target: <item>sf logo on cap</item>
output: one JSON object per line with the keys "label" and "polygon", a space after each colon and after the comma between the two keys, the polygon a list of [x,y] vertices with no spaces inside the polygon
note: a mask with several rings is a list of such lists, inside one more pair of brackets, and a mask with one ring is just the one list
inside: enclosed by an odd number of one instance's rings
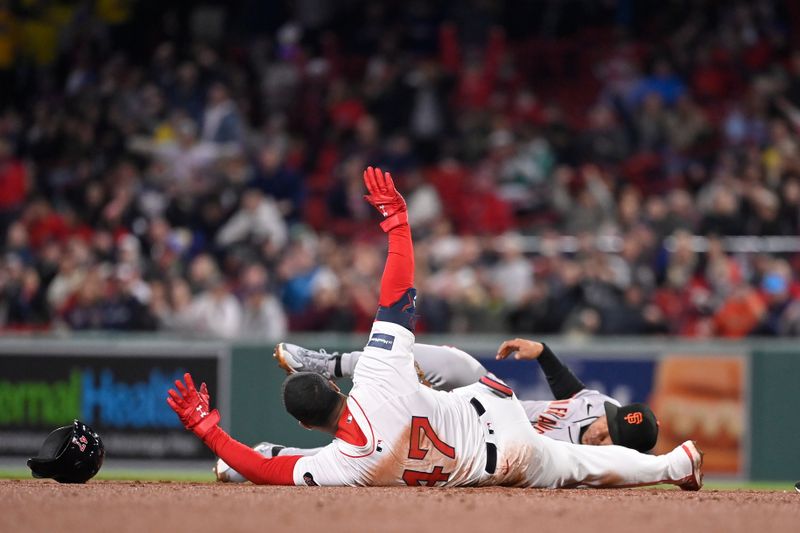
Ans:
{"label": "sf logo on cap", "polygon": [[632,412],[626,415],[624,419],[627,423],[633,425],[642,423],[643,419],[642,413],[637,411],[638,412]]}

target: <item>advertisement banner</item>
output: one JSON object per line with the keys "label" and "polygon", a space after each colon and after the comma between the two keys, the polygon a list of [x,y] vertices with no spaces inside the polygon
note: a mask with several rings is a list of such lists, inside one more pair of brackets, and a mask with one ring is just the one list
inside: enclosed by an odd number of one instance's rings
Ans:
{"label": "advertisement banner", "polygon": [[[558,352],[558,356],[589,389],[597,390],[618,400],[623,404],[635,402],[647,402],[651,393],[657,353],[645,352],[620,358],[613,355],[592,354],[591,358],[571,352]],[[481,362],[487,369],[503,379],[513,388],[520,399],[533,400],[548,400],[553,398],[543,373],[537,362],[509,360],[499,361],[482,357]]]}
{"label": "advertisement banner", "polygon": [[696,440],[705,453],[704,467],[705,473],[741,476],[745,471],[745,438],[747,434],[746,392],[747,374],[746,358],[742,356],[721,354],[717,355],[699,354],[666,354],[661,359],[657,368],[650,403],[660,422],[660,434],[655,452],[663,454],[688,439]]}
{"label": "advertisement banner", "polygon": [[151,353],[116,353],[112,356],[63,353],[34,354],[0,353],[0,456],[34,455],[49,432],[78,418],[98,432],[103,440],[109,458],[207,459],[212,455],[201,442],[185,430],[165,401],[168,389],[187,371],[207,382],[217,406],[224,402],[221,366],[221,354],[183,355]]}
{"label": "advertisement banner", "polygon": [[[622,403],[642,402],[650,404],[659,421],[659,436],[654,453],[665,453],[687,440],[696,440],[705,453],[705,473],[739,477],[746,473],[747,400],[745,390],[747,379],[746,357],[742,355],[711,354],[703,353],[667,354],[656,352],[629,353],[622,357],[594,352],[589,355],[559,351],[559,356],[588,387],[615,398]],[[552,395],[538,364],[528,361],[499,361],[489,358],[481,358],[485,367],[507,382],[515,391],[520,399],[541,400],[551,399]]]}

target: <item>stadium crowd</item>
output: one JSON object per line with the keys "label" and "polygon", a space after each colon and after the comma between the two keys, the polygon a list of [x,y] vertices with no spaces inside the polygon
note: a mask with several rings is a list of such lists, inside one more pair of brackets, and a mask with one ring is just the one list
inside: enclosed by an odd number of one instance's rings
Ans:
{"label": "stadium crowd", "polygon": [[[33,1],[0,3],[0,324],[5,331],[56,329],[162,330],[227,337],[281,338],[288,331],[364,331],[372,322],[384,253],[370,207],[362,200],[361,172],[368,163],[391,170],[406,198],[416,242],[421,331],[598,334],[673,334],[696,336],[794,335],[800,333],[798,254],[730,253],[725,236],[798,236],[800,218],[800,9],[790,1],[459,1],[449,5],[420,0],[397,2],[216,2]],[[597,245],[603,237],[619,237],[620,247],[610,252]],[[707,236],[706,249],[699,250],[692,235]],[[573,248],[563,249],[564,235],[575,236]]]}

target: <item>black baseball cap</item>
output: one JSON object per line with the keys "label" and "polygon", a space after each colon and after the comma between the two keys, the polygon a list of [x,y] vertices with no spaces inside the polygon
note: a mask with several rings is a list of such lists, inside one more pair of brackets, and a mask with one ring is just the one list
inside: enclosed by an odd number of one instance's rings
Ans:
{"label": "black baseball cap", "polygon": [[657,442],[659,427],[655,415],[647,405],[640,403],[635,403],[619,407],[607,401],[604,404],[610,436],[613,444],[628,447],[644,453],[652,449]]}

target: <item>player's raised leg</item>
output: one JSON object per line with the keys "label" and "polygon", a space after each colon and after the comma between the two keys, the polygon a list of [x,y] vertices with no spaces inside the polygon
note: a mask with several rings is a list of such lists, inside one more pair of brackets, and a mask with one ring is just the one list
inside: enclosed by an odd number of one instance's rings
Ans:
{"label": "player's raised leg", "polygon": [[[352,376],[352,368],[362,352],[353,352],[340,354],[336,352],[329,353],[324,349],[315,350],[289,343],[278,343],[273,351],[273,355],[279,367],[289,374],[297,372],[313,372],[321,375],[327,379],[333,379]],[[344,368],[348,369],[346,373],[342,373]],[[358,354],[354,359],[351,354]],[[348,366],[343,366],[344,361]]]}
{"label": "player's raised leg", "polygon": [[[413,350],[415,359],[424,373],[425,378],[435,389],[448,391],[474,383],[488,372],[479,361],[464,351],[451,346],[443,346],[415,343]],[[324,349],[314,350],[288,343],[280,343],[275,347],[274,356],[280,367],[290,373],[304,371],[316,372],[329,379],[352,377],[355,367],[363,352],[357,351],[340,353],[336,352],[329,353]]]}
{"label": "player's raised leg", "polygon": [[425,379],[437,390],[451,391],[456,388],[467,386],[474,383],[487,374],[486,368],[475,358],[466,352],[455,347],[415,343],[413,350],[415,360],[423,371]]}

